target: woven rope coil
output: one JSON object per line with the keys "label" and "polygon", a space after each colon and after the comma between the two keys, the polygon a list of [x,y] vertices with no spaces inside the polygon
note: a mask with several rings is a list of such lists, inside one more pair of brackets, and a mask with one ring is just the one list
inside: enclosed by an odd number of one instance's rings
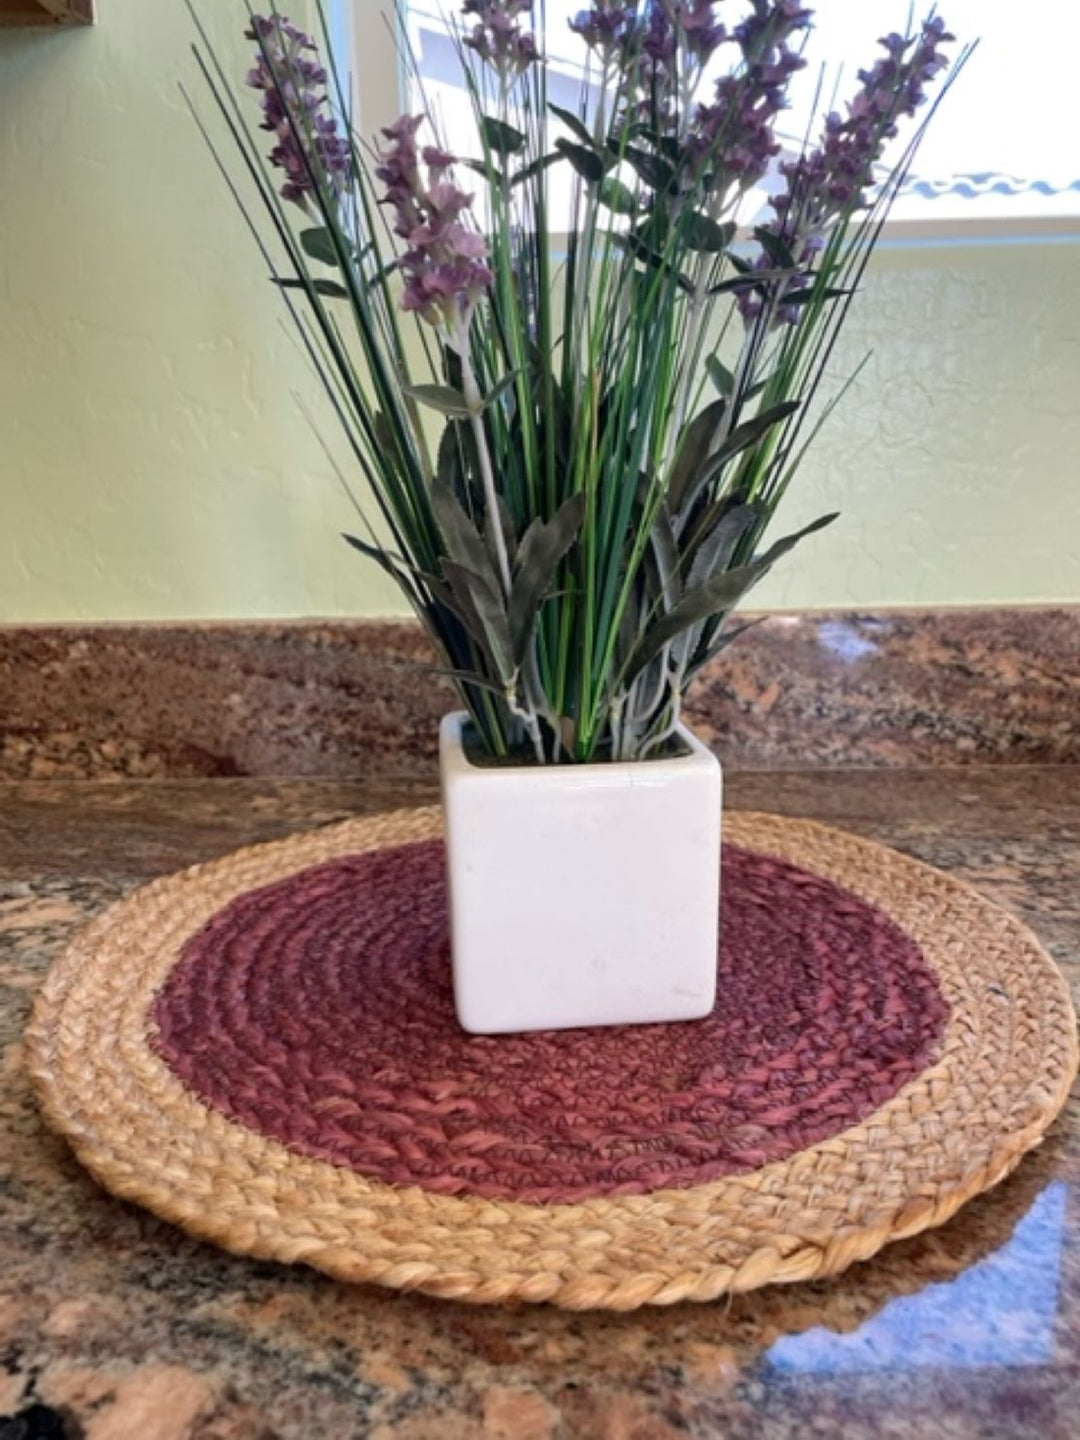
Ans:
{"label": "woven rope coil", "polygon": [[333,1275],[475,1301],[548,1301],[572,1308],[628,1309],[831,1275],[894,1240],[944,1222],[969,1198],[1001,1180],[1039,1139],[1065,1100],[1077,1067],[1075,1020],[1064,978],[1033,936],[1008,914],[953,878],[881,846],[807,822],[744,813],[727,816],[726,836],[740,846],[799,865],[881,908],[920,948],[952,1010],[936,1061],[859,1124],[761,1169],[686,1188],[544,1205],[391,1186],[295,1151],[233,1121],[191,1092],[150,1042],[152,1007],[186,943],[230,901],[322,862],[440,835],[439,811],[419,810],[360,820],[238,853],[153,883],[106,912],[80,933],[46,978],[28,1035],[29,1063],[49,1125],[68,1138],[81,1161],[111,1191],[235,1252],[310,1264]]}

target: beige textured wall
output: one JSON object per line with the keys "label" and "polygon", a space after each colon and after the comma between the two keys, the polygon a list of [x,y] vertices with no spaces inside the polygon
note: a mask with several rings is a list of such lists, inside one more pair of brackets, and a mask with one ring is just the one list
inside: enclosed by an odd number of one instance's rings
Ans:
{"label": "beige textured wall", "polygon": [[[95,30],[58,34],[0,31],[0,622],[394,613],[401,606],[388,582],[335,538],[351,514],[291,395],[296,389],[319,405],[243,229],[181,104],[176,81],[192,77],[188,22],[179,0],[101,0],[102,23]],[[792,525],[824,508],[841,508],[843,519],[770,578],[755,598],[768,605],[807,607],[1080,599],[1080,248],[1070,242],[884,250],[847,343],[851,357],[873,344],[875,357],[796,484],[785,517]],[[225,39],[240,6],[214,3],[215,29]]]}

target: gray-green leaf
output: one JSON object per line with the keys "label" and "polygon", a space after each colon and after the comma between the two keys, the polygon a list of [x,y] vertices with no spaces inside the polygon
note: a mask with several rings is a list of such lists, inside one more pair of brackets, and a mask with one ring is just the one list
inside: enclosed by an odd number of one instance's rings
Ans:
{"label": "gray-green leaf", "polygon": [[582,178],[591,183],[597,183],[602,180],[605,172],[605,166],[603,161],[594,150],[568,140],[564,137],[560,137],[555,141],[555,146],[559,153],[568,160],[571,165]]}
{"label": "gray-green leaf", "polygon": [[309,257],[331,266],[338,266],[338,257],[330,230],[325,227],[313,227],[300,232],[299,238],[302,249]]}
{"label": "gray-green leaf", "polygon": [[459,162],[488,180],[493,181],[501,186],[505,183],[505,174],[493,161],[490,165],[485,161],[466,157]]}
{"label": "gray-green leaf", "polygon": [[569,110],[549,102],[548,109],[560,119],[578,140],[588,147],[592,147],[594,143],[591,133],[583,120]]}
{"label": "gray-green leaf", "polygon": [[404,393],[421,403],[437,410],[441,413],[456,418],[464,418],[472,413],[464,395],[459,391],[451,386],[436,384],[421,384],[403,387]]}
{"label": "gray-green leaf", "polygon": [[483,403],[485,408],[491,405],[515,385],[518,378],[522,372],[517,370],[501,378],[492,388],[484,398]]}
{"label": "gray-green leaf", "polygon": [[796,261],[788,245],[777,235],[765,227],[759,226],[753,229],[754,236],[765,252],[772,264],[780,269],[789,271],[796,268]]}
{"label": "gray-green leaf", "polygon": [[[513,556],[517,547],[516,530],[513,516],[507,503],[502,495],[496,495],[499,529],[508,556]],[[495,536],[495,522],[490,512],[485,517],[484,534],[493,573],[498,573],[498,551]]]}
{"label": "gray-green leaf", "polygon": [[447,557],[443,557],[440,563],[444,575],[463,614],[467,617],[470,634],[487,656],[495,673],[507,684],[511,683],[515,673],[506,608],[494,584],[487,581],[482,574]]}
{"label": "gray-green leaf", "polygon": [[747,564],[719,574],[687,593],[677,606],[649,629],[631,657],[623,682],[629,684],[668,642],[692,626],[733,608],[747,591],[762,577],[775,561],[797,544],[799,540],[831,523],[837,516],[833,513],[821,517],[799,531],[778,541],[763,555],[756,557]]}
{"label": "gray-green leaf", "polygon": [[816,519],[798,531],[775,542],[763,555],[755,557],[752,564],[760,566],[763,572],[769,568],[781,557],[795,547],[803,538],[828,526],[838,518],[840,512],[830,512]]}
{"label": "gray-green leaf", "polygon": [[682,229],[685,242],[691,250],[708,253],[721,253],[729,246],[734,236],[736,228],[733,222],[721,223],[709,216],[698,212],[691,212],[682,223]]}
{"label": "gray-green leaf", "polygon": [[705,360],[705,366],[707,374],[720,395],[726,399],[730,399],[734,391],[735,379],[733,372],[724,365],[716,355],[708,355]]}
{"label": "gray-green leaf", "polygon": [[342,538],[351,546],[367,558],[373,560],[396,580],[400,580],[402,570],[410,570],[414,568],[397,553],[367,542],[349,533],[342,532]]}
{"label": "gray-green leaf", "polygon": [[850,295],[855,293],[853,288],[821,286],[816,285],[785,292],[781,297],[781,304],[786,305],[796,305],[806,303],[813,300],[830,300]]}
{"label": "gray-green leaf", "polygon": [[[750,289],[757,289],[763,292],[769,283],[790,279],[792,273],[788,270],[774,269],[756,270],[741,264],[736,266],[740,273],[710,287],[707,293],[711,296],[731,292],[743,292]],[[729,254],[729,259],[735,264],[737,257]]]}
{"label": "gray-green leaf", "polygon": [[747,565],[723,573],[691,591],[666,615],[650,627],[631,656],[624,679],[624,684],[629,684],[669,642],[691,627],[733,607],[760,577],[762,570],[755,561]]}
{"label": "gray-green leaf", "polygon": [[697,478],[707,460],[727,403],[723,397],[708,404],[689,424],[684,430],[669,480],[668,491],[669,506],[673,515],[679,513],[686,492]]}
{"label": "gray-green leaf", "polygon": [[449,557],[490,584],[498,595],[500,587],[483,538],[475,527],[453,490],[437,477],[432,486],[431,499],[432,509],[446,545]]}
{"label": "gray-green leaf", "polygon": [[524,183],[538,175],[562,158],[560,154],[553,152],[538,157],[514,173],[510,181],[511,187]]}
{"label": "gray-green leaf", "polygon": [[483,116],[481,123],[483,136],[490,150],[503,157],[520,152],[525,146],[525,136],[514,127],[492,116]]}
{"label": "gray-green leaf", "polygon": [[433,666],[417,666],[419,673],[450,680],[459,686],[474,686],[497,695],[501,698],[505,698],[505,686],[492,682],[491,679],[471,670]]}
{"label": "gray-green leaf", "polygon": [[650,536],[651,550],[655,560],[659,581],[659,592],[663,599],[665,608],[669,609],[677,602],[681,589],[679,581],[679,556],[670,513],[665,503],[660,505]]}
{"label": "gray-green leaf", "polygon": [[637,200],[632,190],[616,176],[608,175],[602,181],[598,194],[599,202],[616,213],[630,216],[637,215],[639,208]]}
{"label": "gray-green leaf", "polygon": [[648,244],[640,235],[632,233],[612,235],[612,243],[618,248],[625,250],[639,261],[672,277],[677,285],[686,292],[693,292],[694,286],[689,277],[681,272]]}
{"label": "gray-green leaf", "polygon": [[740,636],[760,624],[765,617],[760,617],[733,627],[721,625],[720,629],[713,632],[713,640],[703,650],[698,648],[685,672],[685,679],[688,681]]}
{"label": "gray-green leaf", "polygon": [[647,185],[659,192],[663,192],[669,189],[675,178],[675,169],[667,160],[660,156],[636,147],[626,147],[620,157],[630,165]]}
{"label": "gray-green leaf", "polygon": [[737,503],[724,509],[710,529],[705,531],[695,548],[687,577],[687,588],[695,588],[728,566],[740,540],[756,519],[758,513],[756,505]]}
{"label": "gray-green leaf", "polygon": [[376,438],[382,451],[396,462],[400,460],[400,449],[394,428],[384,411],[376,411],[373,422]]}
{"label": "gray-green leaf", "polygon": [[580,530],[584,515],[585,497],[580,492],[567,500],[549,521],[534,520],[524,535],[516,560],[509,609],[512,652],[515,662],[521,663],[532,637],[540,607],[552,586],[557,568],[574,542]]}
{"label": "gray-green leaf", "polygon": [[309,281],[297,278],[277,278],[273,282],[283,289],[297,289],[307,292],[311,288],[319,295],[326,298],[348,298],[349,293],[346,288],[336,281],[320,278],[314,278]]}
{"label": "gray-green leaf", "polygon": [[787,400],[770,407],[734,428],[718,449],[706,461],[705,478],[712,478],[729,459],[753,445],[771,429],[800,408],[801,400]]}

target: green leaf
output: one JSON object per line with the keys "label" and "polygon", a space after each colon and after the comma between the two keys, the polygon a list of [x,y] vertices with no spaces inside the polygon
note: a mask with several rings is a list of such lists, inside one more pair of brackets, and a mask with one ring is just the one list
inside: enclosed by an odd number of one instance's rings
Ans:
{"label": "green leaf", "polygon": [[300,232],[299,239],[302,249],[309,257],[328,265],[338,267],[338,257],[331,233],[327,227],[314,227]]}
{"label": "green leaf", "polygon": [[472,413],[464,395],[459,391],[450,386],[435,384],[420,384],[403,387],[404,394],[450,417],[459,418],[467,417]]}
{"label": "green leaf", "polygon": [[481,132],[489,149],[504,158],[521,151],[526,144],[526,137],[514,127],[492,116],[483,116],[481,122]]}
{"label": "green leaf", "polygon": [[673,166],[663,157],[635,147],[627,147],[622,153],[620,158],[630,165],[644,182],[658,192],[666,192],[673,184],[676,172]]}
{"label": "green leaf", "polygon": [[[731,292],[737,293],[750,289],[759,289],[764,293],[769,283],[791,279],[791,271],[774,269],[768,270],[755,270],[748,268],[741,273],[718,283],[709,288],[707,294],[712,295]],[[729,254],[728,258],[734,265],[735,257]],[[741,268],[736,264],[735,269]]]}
{"label": "green leaf", "polygon": [[627,215],[637,215],[639,208],[637,198],[627,185],[615,176],[609,175],[604,177],[600,186],[598,198],[600,202],[615,213]]}
{"label": "green leaf", "polygon": [[595,151],[570,141],[560,136],[556,141],[556,148],[561,155],[566,158],[578,174],[589,183],[597,183],[602,180],[605,172],[604,162]]}
{"label": "green leaf", "polygon": [[773,265],[783,270],[791,270],[796,268],[796,261],[788,245],[778,236],[768,229],[762,226],[754,227],[753,234]]}
{"label": "green leaf", "polygon": [[828,300],[850,295],[855,293],[853,288],[812,286],[783,293],[781,300],[781,305],[796,305],[819,299]]}
{"label": "green leaf", "polygon": [[466,157],[458,162],[482,176],[487,180],[493,181],[501,187],[506,181],[505,173],[494,163],[489,164],[484,161]]}
{"label": "green leaf", "polygon": [[705,360],[705,366],[707,374],[720,395],[726,399],[730,399],[734,391],[735,377],[732,371],[723,364],[716,355],[708,355]]}
{"label": "green leaf", "polygon": [[670,509],[673,514],[679,514],[686,493],[698,477],[708,458],[717,429],[721,422],[727,404],[726,399],[721,398],[708,404],[684,429],[669,479],[667,493]]}
{"label": "green leaf", "polygon": [[395,258],[378,268],[375,272],[364,277],[365,283],[369,288],[379,284],[391,274],[399,268],[399,260]]}
{"label": "green leaf", "polygon": [[573,544],[581,528],[585,509],[585,495],[579,492],[565,502],[549,521],[534,520],[524,535],[517,555],[509,607],[510,632],[513,658],[520,666],[532,638],[541,605],[551,588],[558,566]]}
{"label": "green leaf", "polygon": [[491,405],[515,385],[522,372],[521,370],[515,370],[498,381],[484,398],[483,403],[485,408]]}
{"label": "green leaf", "polygon": [[730,245],[735,233],[736,225],[732,222],[721,224],[709,216],[698,212],[693,212],[681,222],[681,229],[686,245],[692,250],[708,253],[722,253]]}
{"label": "green leaf", "polygon": [[626,132],[628,136],[646,138],[655,150],[660,150],[671,162],[676,164],[681,160],[683,153],[683,146],[677,137],[661,133],[647,121],[638,121],[629,126]]}
{"label": "green leaf", "polygon": [[282,289],[295,289],[307,292],[310,286],[317,294],[326,298],[348,298],[349,294],[348,290],[338,282],[320,278],[314,278],[309,282],[300,278],[293,279],[276,278],[272,281]]}
{"label": "green leaf", "polygon": [[558,152],[553,152],[538,157],[516,172],[511,178],[510,183],[511,187],[521,184],[538,175],[562,158]]}
{"label": "green leaf", "polygon": [[[642,245],[658,255],[662,254],[667,244],[671,230],[670,218],[667,207],[655,206],[639,224],[630,232]],[[652,197],[643,197],[647,203],[651,203]]]}
{"label": "green leaf", "polygon": [[587,126],[581,118],[570,111],[553,103],[549,103],[548,108],[571,132],[584,145],[590,148],[595,148],[592,135]]}
{"label": "green leaf", "polygon": [[687,292],[692,292],[694,287],[689,277],[679,271],[654,250],[636,233],[612,235],[612,242],[617,248],[624,249],[635,258],[651,268],[659,269],[673,278],[680,288]]}

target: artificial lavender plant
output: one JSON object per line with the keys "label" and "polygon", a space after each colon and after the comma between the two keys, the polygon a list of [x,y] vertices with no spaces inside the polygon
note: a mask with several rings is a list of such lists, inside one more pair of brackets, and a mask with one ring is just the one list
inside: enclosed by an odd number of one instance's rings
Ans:
{"label": "artificial lavender plant", "polygon": [[[729,613],[773,563],[831,515],[762,549],[763,538],[813,436],[840,396],[821,394],[837,335],[927,120],[896,150],[898,128],[924,105],[951,38],[939,17],[887,37],[851,99],[781,163],[780,123],[812,29],[812,10],[791,0],[598,0],[571,21],[587,60],[579,102],[572,111],[549,102],[542,6],[527,0],[465,0],[454,33],[476,124],[472,154],[451,155],[422,105],[373,137],[356,134],[340,73],[322,63],[316,42],[277,11],[246,19],[255,61],[247,82],[260,95],[266,144],[201,28],[195,54],[247,173],[232,184],[339,420],[376,514],[350,542],[392,574],[425,626],[489,753],[546,763],[648,758],[672,735],[688,683],[736,634]],[[746,228],[755,185],[779,166],[780,185],[764,223]],[[569,216],[553,208],[559,171],[573,178]],[[262,204],[263,225],[246,210],[245,184]]]}

